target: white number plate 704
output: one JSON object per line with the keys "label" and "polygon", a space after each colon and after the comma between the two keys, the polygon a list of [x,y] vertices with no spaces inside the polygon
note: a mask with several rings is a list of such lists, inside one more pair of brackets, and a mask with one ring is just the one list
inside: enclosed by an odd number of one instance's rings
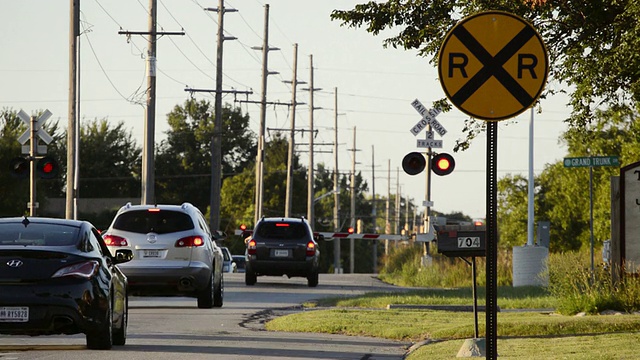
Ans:
{"label": "white number plate 704", "polygon": [[478,237],[459,237],[457,238],[458,242],[458,248],[480,248],[480,238]]}

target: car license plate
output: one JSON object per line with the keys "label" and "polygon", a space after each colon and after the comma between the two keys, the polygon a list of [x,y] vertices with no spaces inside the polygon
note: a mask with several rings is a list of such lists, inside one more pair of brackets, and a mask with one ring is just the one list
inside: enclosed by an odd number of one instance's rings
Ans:
{"label": "car license plate", "polygon": [[29,318],[29,307],[0,307],[0,322],[28,322]]}
{"label": "car license plate", "polygon": [[143,250],[143,257],[146,258],[157,258],[161,255],[159,255],[159,250]]}
{"label": "car license plate", "polygon": [[289,255],[289,251],[287,250],[281,250],[277,249],[275,250],[274,251],[274,256],[277,257],[288,257]]}

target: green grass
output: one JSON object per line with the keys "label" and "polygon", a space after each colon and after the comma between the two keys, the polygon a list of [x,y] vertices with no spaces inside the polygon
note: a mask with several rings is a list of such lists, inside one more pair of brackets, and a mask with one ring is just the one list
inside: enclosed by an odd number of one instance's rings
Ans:
{"label": "green grass", "polygon": [[[267,330],[297,332],[312,332],[380,337],[388,339],[409,341],[465,339],[474,337],[474,318],[472,312],[460,312],[425,310],[372,310],[331,309],[307,311],[276,318],[266,324]],[[580,334],[596,334],[640,331],[640,315],[609,316],[569,316],[530,312],[500,312],[497,317],[499,337],[529,337],[560,336]],[[479,334],[484,335],[485,313],[478,313]]]}
{"label": "green grass", "polygon": [[[473,305],[472,288],[460,288],[458,289],[428,289],[394,293],[370,293],[358,297],[342,298],[338,297],[321,299],[314,303],[308,303],[307,306],[340,307],[385,308],[390,304],[411,305]],[[547,292],[543,287],[498,287],[498,306],[502,309],[551,309],[556,307],[556,299]],[[486,298],[485,288],[477,288],[477,305],[484,305]]]}
{"label": "green grass", "polygon": [[[509,252],[499,255],[497,303],[502,311],[497,314],[498,352],[500,359],[640,359],[640,355],[635,346],[640,338],[640,277],[628,277],[614,284],[608,271],[600,266],[593,273],[589,270],[587,253],[550,254],[548,262],[549,287],[511,287],[511,258]],[[409,247],[392,251],[380,276],[382,280],[396,285],[423,288],[418,290],[403,290],[392,293],[371,293],[356,297],[340,297],[323,299],[306,305],[310,310],[275,319],[265,324],[268,330],[279,331],[314,332],[377,337],[426,344],[409,353],[406,360],[441,359],[454,359],[465,341],[475,336],[474,313],[423,309],[387,309],[387,305],[472,305],[470,266],[462,261],[434,255],[432,266],[420,267],[421,249]],[[484,283],[484,261],[478,261],[477,296],[478,305],[484,305],[486,298]],[[481,311],[478,315],[478,338],[485,338],[485,313]],[[604,310],[620,310],[624,315],[597,315]],[[530,311],[530,309],[555,309],[554,313]],[[586,312],[588,316],[572,316],[579,312]],[[529,311],[508,311],[527,308]]]}

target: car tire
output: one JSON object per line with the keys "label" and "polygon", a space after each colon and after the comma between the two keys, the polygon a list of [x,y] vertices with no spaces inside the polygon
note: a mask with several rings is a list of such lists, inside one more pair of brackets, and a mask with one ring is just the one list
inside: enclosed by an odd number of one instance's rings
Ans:
{"label": "car tire", "polygon": [[224,288],[224,277],[222,273],[220,276],[220,281],[215,285],[213,299],[213,306],[218,308],[223,306]]}
{"label": "car tire", "polygon": [[109,299],[108,309],[107,309],[105,322],[99,324],[99,328],[95,330],[87,332],[86,337],[86,343],[88,349],[97,350],[111,350],[113,343],[113,317],[111,299]]}
{"label": "car tire", "polygon": [[313,271],[307,276],[308,284],[309,287],[315,287],[318,285],[319,279],[319,275],[318,270],[314,270],[316,271]]}
{"label": "car tire", "polygon": [[214,275],[212,271],[207,286],[198,293],[197,298],[197,304],[198,308],[204,309],[208,309],[213,307],[214,303]]}
{"label": "car tire", "polygon": [[125,292],[124,305],[125,303],[123,314],[121,327],[117,329],[113,329],[113,345],[120,346],[125,345],[126,341],[127,334],[128,318],[128,298]]}
{"label": "car tire", "polygon": [[245,284],[251,286],[256,284],[257,280],[257,276],[251,269],[247,268],[245,272]]}

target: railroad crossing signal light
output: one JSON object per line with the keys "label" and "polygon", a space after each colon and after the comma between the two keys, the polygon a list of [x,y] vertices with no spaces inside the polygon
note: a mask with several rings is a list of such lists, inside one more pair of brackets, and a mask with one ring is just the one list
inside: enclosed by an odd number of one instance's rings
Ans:
{"label": "railroad crossing signal light", "polygon": [[348,231],[349,234],[353,234],[354,233],[354,229],[353,227],[349,227],[347,231]]}
{"label": "railroad crossing signal light", "polygon": [[437,175],[442,176],[450,174],[454,170],[455,166],[455,162],[454,158],[450,155],[446,153],[441,153],[436,155],[432,159],[431,168],[433,172]]}
{"label": "railroad crossing signal light", "polygon": [[36,168],[36,172],[41,179],[52,179],[57,177],[59,171],[59,167],[57,163],[53,157],[49,156],[46,156],[39,159]]}
{"label": "railroad crossing signal light", "polygon": [[403,170],[410,175],[414,175],[418,174],[422,172],[426,166],[426,160],[422,153],[416,152],[411,152],[404,157],[402,163]]}
{"label": "railroad crossing signal light", "polygon": [[25,178],[29,175],[30,169],[30,161],[23,157],[16,157],[11,160],[10,165],[10,172],[13,177],[18,178]]}

